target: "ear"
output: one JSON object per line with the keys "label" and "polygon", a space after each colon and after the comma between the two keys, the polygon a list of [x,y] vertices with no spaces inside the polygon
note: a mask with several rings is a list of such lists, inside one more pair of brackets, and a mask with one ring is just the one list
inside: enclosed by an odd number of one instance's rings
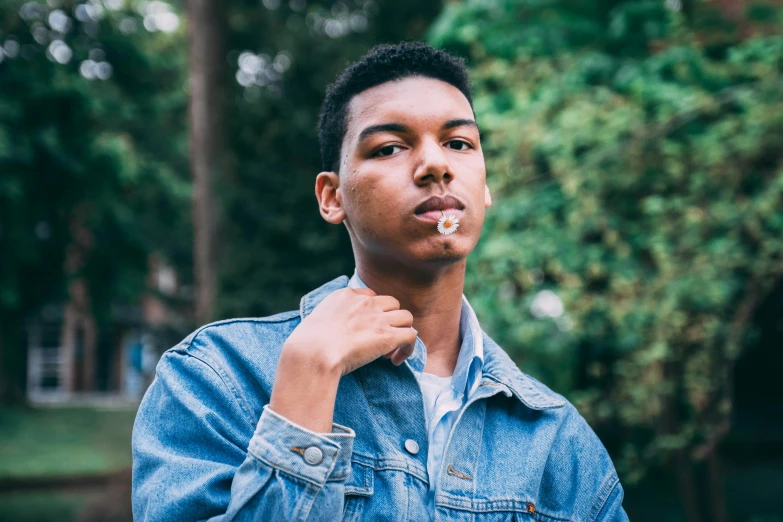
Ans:
{"label": "ear", "polygon": [[492,203],[492,199],[489,188],[486,184],[485,186],[485,208],[486,208],[490,207]]}
{"label": "ear", "polygon": [[317,175],[315,186],[315,194],[319,204],[319,209],[323,219],[332,224],[339,224],[343,222],[345,218],[345,213],[342,202],[341,192],[339,187],[340,183],[340,177],[334,172],[322,172]]}

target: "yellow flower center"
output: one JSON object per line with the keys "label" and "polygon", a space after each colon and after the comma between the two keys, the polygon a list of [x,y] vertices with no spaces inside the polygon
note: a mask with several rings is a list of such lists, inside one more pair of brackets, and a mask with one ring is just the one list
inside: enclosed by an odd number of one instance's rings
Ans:
{"label": "yellow flower center", "polygon": [[449,228],[452,226],[452,221],[450,220],[446,220],[444,223],[444,227]]}

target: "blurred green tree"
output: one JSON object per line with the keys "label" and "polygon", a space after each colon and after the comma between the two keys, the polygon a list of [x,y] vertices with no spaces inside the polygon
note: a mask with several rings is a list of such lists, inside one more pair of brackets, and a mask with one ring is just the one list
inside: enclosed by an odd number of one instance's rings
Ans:
{"label": "blurred green tree", "polygon": [[183,34],[173,32],[180,21],[172,11],[157,7],[157,11],[125,9],[123,2],[43,2],[0,0],[0,250],[0,401],[17,402],[25,398],[25,321],[47,303],[65,303],[70,281],[83,280],[89,290],[89,304],[98,326],[109,324],[112,304],[134,302],[146,289],[148,253],[159,252],[186,274],[190,265],[189,199],[190,187],[187,177],[185,119],[186,100]]}
{"label": "blurred green tree", "polygon": [[[699,507],[690,463],[715,458],[715,448],[730,426],[733,363],[751,334],[749,323],[753,309],[783,275],[783,75],[783,36],[773,34],[781,19],[780,7],[765,6],[760,20],[753,19],[752,9],[733,22],[709,7],[637,0],[586,3],[565,1],[489,0],[448,4],[429,35],[432,42],[470,55],[476,92],[475,108],[482,130],[490,184],[495,196],[483,239],[469,264],[468,291],[487,328],[525,369],[567,394],[613,449],[620,474],[628,484],[641,479],[648,467],[674,459],[688,520],[726,520],[720,495],[708,507]],[[713,477],[713,495],[720,490],[718,477]]]}
{"label": "blurred green tree", "polygon": [[[147,260],[151,252],[163,254],[185,284],[193,280],[193,217],[204,209],[193,199],[188,164],[187,98],[192,86],[188,63],[187,30],[198,43],[211,25],[186,28],[181,4],[158,1],[90,0],[36,1],[0,0],[0,171],[0,252],[0,294],[0,398],[17,401],[23,397],[25,368],[24,321],[46,304],[67,302],[74,279],[86,282],[89,305],[100,324],[109,325],[112,304],[135,301],[146,290]],[[225,99],[212,105],[225,111],[224,122],[199,142],[197,153],[218,139],[228,146],[214,154],[220,167],[211,174],[216,208],[205,219],[216,240],[205,251],[214,261],[217,288],[200,308],[206,316],[262,315],[296,307],[300,296],[333,275],[352,270],[352,258],[346,233],[321,221],[311,190],[320,164],[316,130],[317,117],[326,84],[346,65],[376,43],[422,37],[441,7],[439,2],[382,4],[373,1],[236,0],[222,5],[227,27],[202,50],[225,55],[224,67],[211,75]]]}

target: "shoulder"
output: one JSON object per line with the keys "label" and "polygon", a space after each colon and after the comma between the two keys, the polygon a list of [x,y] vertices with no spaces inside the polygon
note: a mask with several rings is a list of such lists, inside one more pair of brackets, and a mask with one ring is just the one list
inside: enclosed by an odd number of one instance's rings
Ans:
{"label": "shoulder", "polygon": [[299,311],[290,311],[267,317],[255,318],[238,318],[222,320],[205,325],[194,331],[169,351],[177,351],[208,360],[244,358],[248,356],[277,359],[283,343],[300,321]]}
{"label": "shoulder", "polygon": [[504,350],[485,335],[485,368],[494,380],[508,387],[509,395],[513,394],[519,401],[505,402],[506,405],[514,404],[511,414],[514,418],[513,424],[529,441],[536,449],[537,458],[534,466],[541,470],[540,490],[542,494],[538,499],[537,507],[541,513],[559,519],[587,522],[596,520],[605,504],[622,492],[617,474],[611,459],[603,444],[585,419],[568,399],[519,369]]}
{"label": "shoulder", "polygon": [[251,416],[259,415],[271,392],[275,373],[284,342],[300,322],[299,311],[290,311],[268,317],[229,319],[212,323],[198,328],[179,343],[164,353],[157,367],[157,378],[164,377],[177,388],[186,387],[194,393],[220,393],[232,395]]}
{"label": "shoulder", "polygon": [[614,467],[603,444],[592,428],[572,403],[564,396],[554,391],[538,380],[520,371],[512,389],[527,409],[536,412],[533,416],[525,415],[525,419],[536,419],[550,446],[548,465],[552,464],[558,467],[586,467],[608,473],[614,473]]}
{"label": "shoulder", "polygon": [[[595,472],[594,476],[588,480],[595,480],[599,482],[615,480],[616,476],[615,468],[609,455],[600,439],[586,420],[572,403],[565,397],[529,375],[523,374],[529,385],[539,393],[557,403],[555,406],[546,409],[547,417],[552,424],[552,439],[546,468],[556,470],[559,475],[565,468],[573,471],[586,470],[591,470]],[[580,472],[578,477],[585,479],[593,474]]]}
{"label": "shoulder", "polygon": [[[557,428],[551,444],[542,475],[542,491],[549,491],[541,508],[550,513],[564,513],[570,509],[579,511],[570,514],[578,520],[591,521],[595,520],[607,501],[621,490],[618,476],[611,458],[600,439],[585,419],[571,403],[566,400],[566,404],[557,414]],[[562,499],[572,499],[567,504],[561,504]]]}

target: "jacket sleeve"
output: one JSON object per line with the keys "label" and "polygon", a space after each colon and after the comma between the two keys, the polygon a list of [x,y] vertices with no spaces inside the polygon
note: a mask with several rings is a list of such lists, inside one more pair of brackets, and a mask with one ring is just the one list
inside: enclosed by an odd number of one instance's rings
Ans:
{"label": "jacket sleeve", "polygon": [[611,488],[607,497],[598,497],[595,507],[596,516],[594,519],[595,522],[629,522],[629,519],[622,506],[624,495],[623,489],[617,476],[613,475],[611,482]]}
{"label": "jacket sleeve", "polygon": [[134,520],[152,522],[176,520],[184,522],[206,520],[216,522],[262,520],[300,521],[315,520],[319,521],[342,520],[345,481],[349,477],[354,431],[334,424],[332,434],[319,434],[296,425],[265,407],[255,427],[250,421],[234,388],[209,362],[185,351],[176,349],[165,353],[158,365],[156,377],[141,403],[133,430],[133,488],[132,497]]}

